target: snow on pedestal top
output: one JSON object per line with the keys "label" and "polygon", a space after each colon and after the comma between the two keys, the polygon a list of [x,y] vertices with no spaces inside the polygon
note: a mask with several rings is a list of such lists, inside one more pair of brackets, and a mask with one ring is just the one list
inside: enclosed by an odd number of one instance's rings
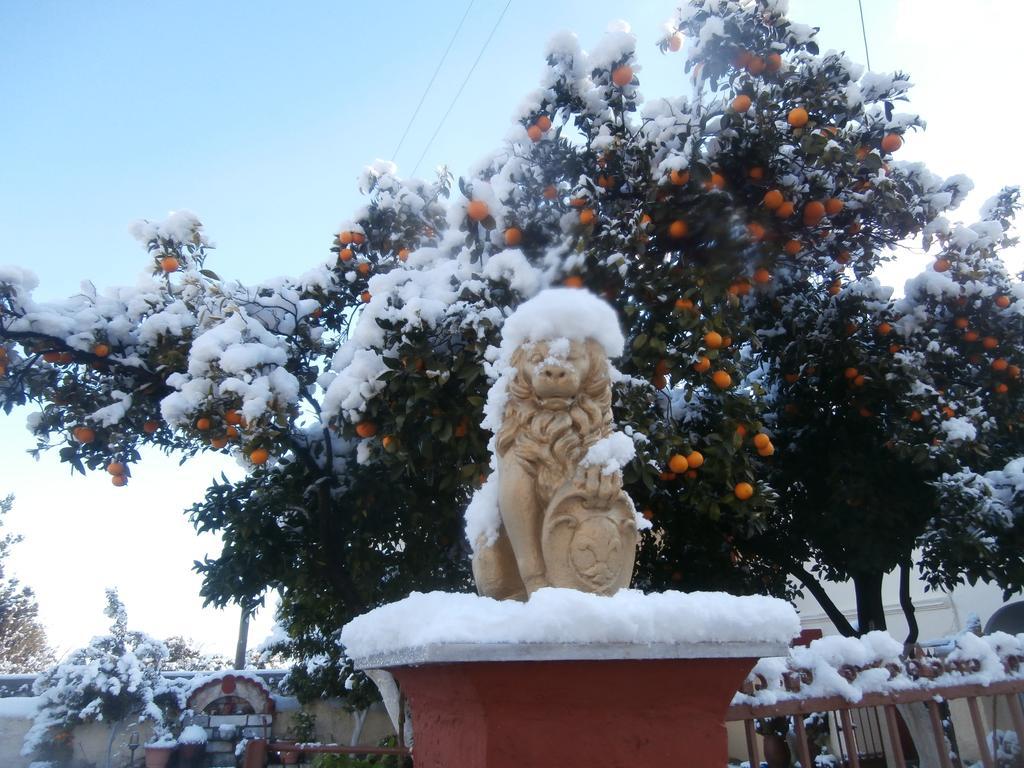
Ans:
{"label": "snow on pedestal top", "polygon": [[673,592],[646,594],[636,590],[622,590],[609,597],[567,589],[544,588],[534,593],[528,602],[500,601],[471,594],[414,593],[403,600],[377,608],[349,622],[342,630],[341,641],[348,655],[361,667],[386,666],[435,660],[526,660],[586,658],[680,658],[702,656],[756,656],[783,652],[800,628],[795,610],[783,600],[760,596],[737,597],[723,593],[693,593]]}

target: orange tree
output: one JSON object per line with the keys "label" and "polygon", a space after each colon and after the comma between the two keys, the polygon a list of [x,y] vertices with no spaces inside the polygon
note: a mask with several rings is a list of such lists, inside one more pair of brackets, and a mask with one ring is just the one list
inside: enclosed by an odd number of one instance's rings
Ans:
{"label": "orange tree", "polygon": [[[646,589],[673,587],[787,592],[790,576],[817,590],[817,577],[842,578],[851,571],[828,563],[817,575],[803,568],[805,558],[828,558],[826,550],[809,548],[787,502],[796,468],[779,470],[782,454],[800,442],[799,428],[783,433],[784,391],[773,385],[801,358],[783,340],[802,335],[824,311],[861,317],[881,311],[864,281],[898,242],[933,225],[967,188],[961,179],[941,181],[921,166],[893,161],[905,133],[920,121],[892,110],[907,88],[906,76],[865,73],[841,55],[819,55],[812,28],[790,23],[773,3],[709,2],[682,8],[662,46],[666,52],[684,49],[693,95],[641,103],[634,37],[614,31],[588,54],[565,35],[551,42],[544,82],[523,107],[505,144],[455,189],[444,175],[432,183],[400,179],[391,164],[376,163],[362,177],[368,204],[338,230],[327,259],[298,278],[248,286],[222,278],[205,265],[208,250],[199,220],[187,212],[134,228],[148,251],[152,273],[136,286],[44,305],[32,299],[32,275],[14,268],[0,270],[0,393],[6,408],[30,402],[38,451],[49,447],[79,470],[109,472],[115,485],[127,483],[144,444],[189,457],[201,451],[224,451],[246,459],[251,472],[239,483],[215,482],[190,514],[197,528],[223,536],[222,554],[199,565],[208,601],[255,606],[269,588],[280,592],[291,653],[311,660],[294,677],[309,690],[339,692],[341,653],[331,636],[346,618],[416,588],[470,588],[462,511],[489,473],[488,436],[479,426],[502,322],[514,307],[547,285],[588,288],[615,306],[628,339],[613,404],[618,428],[635,438],[638,459],[624,471],[627,489],[655,531],[642,539],[635,584]],[[850,481],[868,486],[877,463],[860,465]],[[928,453],[922,484],[948,466]],[[868,334],[866,322],[854,321],[849,337]],[[863,354],[880,354],[872,337]]]}

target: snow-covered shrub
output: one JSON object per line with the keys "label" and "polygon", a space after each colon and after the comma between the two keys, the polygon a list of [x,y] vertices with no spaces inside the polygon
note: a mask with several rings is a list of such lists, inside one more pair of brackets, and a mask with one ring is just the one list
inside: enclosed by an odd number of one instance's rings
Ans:
{"label": "snow-covered shrub", "polygon": [[153,721],[155,738],[170,738],[183,703],[182,684],[162,678],[161,666],[168,653],[165,644],[141,632],[128,630],[126,612],[115,590],[108,590],[105,614],[112,620],[110,634],[96,637],[86,646],[70,653],[65,660],[40,675],[34,686],[34,693],[41,698],[39,710],[24,740],[22,755],[58,756],[70,748],[72,728],[80,724],[100,721],[114,724],[131,718]]}

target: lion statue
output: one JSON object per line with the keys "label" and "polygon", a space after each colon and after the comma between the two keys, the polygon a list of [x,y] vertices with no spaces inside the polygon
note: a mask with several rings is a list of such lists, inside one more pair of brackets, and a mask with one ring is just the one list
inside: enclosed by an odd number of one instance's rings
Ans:
{"label": "lion statue", "polygon": [[610,365],[604,348],[595,339],[558,339],[523,343],[511,353],[503,414],[493,444],[496,459],[497,497],[500,527],[490,542],[477,541],[472,566],[479,593],[499,599],[525,599],[539,588],[555,585],[608,595],[630,584],[638,535],[632,502],[622,489],[621,472],[587,460],[589,450],[612,434]]}

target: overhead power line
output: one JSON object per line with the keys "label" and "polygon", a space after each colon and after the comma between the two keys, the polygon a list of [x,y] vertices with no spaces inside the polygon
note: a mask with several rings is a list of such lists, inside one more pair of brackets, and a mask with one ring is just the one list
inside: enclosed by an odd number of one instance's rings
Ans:
{"label": "overhead power line", "polygon": [[470,0],[462,17],[459,22],[444,51],[406,126],[402,135],[392,154],[392,161],[394,161],[406,138],[423,104],[465,21],[475,1],[476,0]]}
{"label": "overhead power line", "polygon": [[869,71],[871,68],[867,37],[862,0],[858,0],[858,4],[862,29],[862,33],[867,67]]}
{"label": "overhead power line", "polygon": [[451,112],[487,48],[511,4],[512,0],[507,1],[502,11],[487,37],[476,58],[455,95],[426,145],[410,175],[415,175],[416,172]]}

